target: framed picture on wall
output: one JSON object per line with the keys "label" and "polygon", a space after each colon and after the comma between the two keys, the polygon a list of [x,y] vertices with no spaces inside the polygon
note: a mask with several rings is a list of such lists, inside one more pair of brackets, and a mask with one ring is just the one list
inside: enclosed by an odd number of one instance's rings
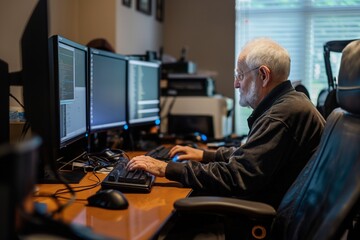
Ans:
{"label": "framed picture on wall", "polygon": [[164,0],[156,0],[156,19],[161,22],[163,22],[164,18]]}
{"label": "framed picture on wall", "polygon": [[131,1],[133,0],[122,0],[122,3],[124,6],[131,7]]}
{"label": "framed picture on wall", "polygon": [[151,15],[151,0],[137,0],[137,10],[148,15]]}

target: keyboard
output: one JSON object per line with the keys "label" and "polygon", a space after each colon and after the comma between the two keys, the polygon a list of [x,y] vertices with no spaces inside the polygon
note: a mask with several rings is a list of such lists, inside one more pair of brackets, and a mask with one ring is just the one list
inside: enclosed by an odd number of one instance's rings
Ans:
{"label": "keyboard", "polygon": [[173,159],[171,158],[170,157],[169,152],[171,148],[166,147],[163,145],[161,145],[147,152],[145,155],[148,156],[152,157],[159,160],[167,161],[171,161]]}
{"label": "keyboard", "polygon": [[105,178],[102,182],[101,185],[103,189],[114,189],[118,190],[122,192],[139,192],[147,193],[151,192],[152,187],[155,180],[155,176],[142,170],[138,170],[130,171],[126,169],[126,165],[128,160],[124,158],[121,158],[111,171]]}

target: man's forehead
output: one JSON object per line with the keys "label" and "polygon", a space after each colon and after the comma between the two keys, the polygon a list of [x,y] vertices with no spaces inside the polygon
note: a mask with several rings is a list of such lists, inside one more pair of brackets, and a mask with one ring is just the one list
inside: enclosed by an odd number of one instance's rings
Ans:
{"label": "man's forehead", "polygon": [[240,56],[237,62],[237,66],[238,68],[241,67],[246,67],[247,65],[245,62],[245,58],[240,58]]}
{"label": "man's forehead", "polygon": [[244,64],[245,63],[246,55],[247,57],[247,52],[245,51],[241,51],[243,52],[239,53],[237,60],[238,64],[241,64],[239,63]]}

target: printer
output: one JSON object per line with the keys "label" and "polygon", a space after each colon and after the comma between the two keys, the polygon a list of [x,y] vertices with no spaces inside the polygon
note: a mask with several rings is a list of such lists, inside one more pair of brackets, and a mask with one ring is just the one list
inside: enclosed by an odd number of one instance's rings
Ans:
{"label": "printer", "polygon": [[162,79],[160,83],[161,93],[162,96],[213,96],[215,92],[215,87],[214,80],[210,77],[205,75],[193,74],[169,74],[167,77]]}

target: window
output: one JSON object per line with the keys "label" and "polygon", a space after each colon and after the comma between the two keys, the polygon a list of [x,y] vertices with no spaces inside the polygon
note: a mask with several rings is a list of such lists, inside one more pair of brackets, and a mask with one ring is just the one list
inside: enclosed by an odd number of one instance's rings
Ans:
{"label": "window", "polygon": [[[289,78],[292,81],[300,81],[308,88],[312,102],[316,104],[318,93],[323,89],[327,87],[327,79],[324,62],[323,51],[323,46],[325,42],[333,40],[344,40],[360,38],[360,0],[236,0],[236,55],[239,53],[242,47],[246,42],[255,37],[270,37],[286,48],[289,52],[292,60],[291,65],[291,70]],[[248,129],[246,119],[253,110],[241,107],[236,104],[235,113],[235,129],[238,134],[248,134]],[[335,54],[331,61],[337,63],[340,59]],[[238,91],[236,91],[235,97],[238,98]]]}

